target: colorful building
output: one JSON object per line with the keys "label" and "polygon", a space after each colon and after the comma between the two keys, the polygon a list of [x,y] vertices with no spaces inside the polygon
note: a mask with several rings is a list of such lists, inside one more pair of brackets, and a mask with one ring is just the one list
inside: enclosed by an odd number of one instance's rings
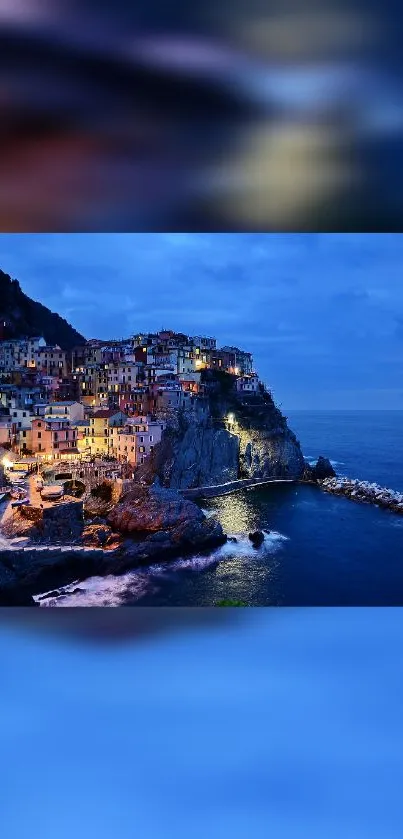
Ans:
{"label": "colorful building", "polygon": [[78,457],[77,440],[77,433],[76,429],[71,427],[69,421],[58,418],[49,419],[40,417],[35,417],[32,421],[32,452],[43,459],[52,460],[66,459]]}

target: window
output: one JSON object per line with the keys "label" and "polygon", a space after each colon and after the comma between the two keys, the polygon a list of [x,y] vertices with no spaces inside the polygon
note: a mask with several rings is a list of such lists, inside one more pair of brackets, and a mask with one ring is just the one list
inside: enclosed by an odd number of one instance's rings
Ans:
{"label": "window", "polygon": [[144,438],[142,435],[140,438],[140,443],[143,443],[144,442]]}
{"label": "window", "polygon": [[153,442],[153,437],[151,434],[149,437],[149,441],[152,442]]}
{"label": "window", "polygon": [[[38,432],[38,436],[37,434],[38,439],[41,439],[41,432]],[[39,447],[40,449],[40,446]]]}

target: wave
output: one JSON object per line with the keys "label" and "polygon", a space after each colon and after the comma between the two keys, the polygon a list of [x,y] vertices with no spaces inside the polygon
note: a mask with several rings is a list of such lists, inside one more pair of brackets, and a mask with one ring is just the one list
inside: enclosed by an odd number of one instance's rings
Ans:
{"label": "wave", "polygon": [[86,607],[119,606],[130,600],[138,600],[146,594],[152,593],[153,588],[151,580],[145,572],[136,570],[120,576],[110,575],[104,577],[94,576],[80,582],[76,582],[34,597],[35,602],[42,607]]}
{"label": "wave", "polygon": [[259,548],[254,548],[246,534],[230,534],[230,539],[236,538],[236,542],[230,541],[206,555],[200,554],[188,557],[184,557],[158,564],[152,564],[146,569],[135,569],[120,576],[110,575],[103,577],[93,576],[81,582],[76,581],[60,588],[33,597],[40,607],[93,607],[120,606],[130,602],[136,602],[159,591],[165,581],[171,581],[177,573],[186,572],[202,573],[225,561],[248,559],[266,554],[275,554],[289,537],[276,531],[264,533],[264,541]]}

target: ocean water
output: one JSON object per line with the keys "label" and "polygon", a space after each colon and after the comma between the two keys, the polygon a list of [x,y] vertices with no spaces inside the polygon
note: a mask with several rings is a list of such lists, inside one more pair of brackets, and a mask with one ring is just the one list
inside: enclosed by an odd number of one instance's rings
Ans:
{"label": "ocean water", "polygon": [[[40,600],[42,606],[140,605],[203,606],[213,605],[224,598],[240,600],[250,606],[347,605],[403,605],[403,518],[370,505],[360,505],[346,499],[329,495],[312,486],[276,485],[262,490],[253,490],[203,502],[205,513],[217,515],[227,533],[237,539],[206,555],[180,559],[133,571],[120,577],[93,578],[60,590],[58,597],[46,597]],[[291,426],[299,438],[306,458],[314,460],[321,454],[331,459],[338,473],[377,482],[392,489],[403,490],[403,412],[375,412],[296,412],[288,417]],[[264,544],[256,551],[249,542],[248,533],[257,527],[266,531]]]}
{"label": "ocean water", "polygon": [[378,482],[380,485],[403,492],[403,411],[343,411],[318,412],[299,411],[288,413],[288,421],[300,441],[305,457],[310,460],[316,460],[320,453],[330,458],[337,472],[348,476]]}

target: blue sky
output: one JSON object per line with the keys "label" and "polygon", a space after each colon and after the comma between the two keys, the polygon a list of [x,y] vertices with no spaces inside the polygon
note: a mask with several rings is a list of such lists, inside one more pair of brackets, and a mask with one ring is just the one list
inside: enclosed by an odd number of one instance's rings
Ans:
{"label": "blue sky", "polygon": [[0,267],[19,280],[25,292],[65,317],[87,337],[122,337],[136,331],[164,327],[196,334],[204,333],[216,336],[220,344],[236,344],[253,352],[257,369],[284,409],[313,408],[403,408],[403,288],[401,278],[403,255],[403,234],[186,234],[1,234],[0,239]]}

